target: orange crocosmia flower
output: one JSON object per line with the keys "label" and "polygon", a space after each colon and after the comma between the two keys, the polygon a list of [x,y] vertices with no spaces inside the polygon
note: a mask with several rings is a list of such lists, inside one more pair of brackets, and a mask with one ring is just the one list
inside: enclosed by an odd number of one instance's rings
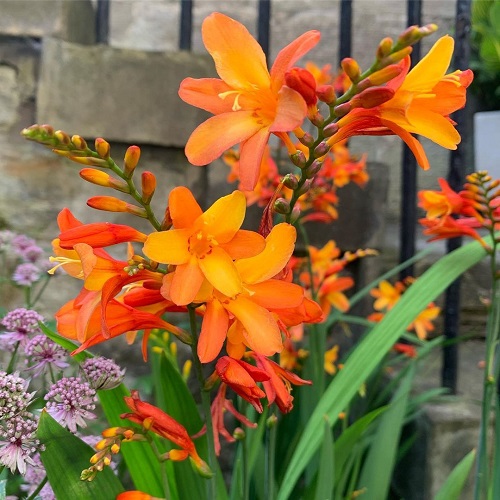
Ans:
{"label": "orange crocosmia flower", "polygon": [[232,388],[237,394],[250,403],[261,414],[263,409],[260,399],[266,395],[255,383],[270,380],[270,375],[265,371],[241,360],[237,360],[227,356],[222,356],[216,363],[215,369],[222,382]]}
{"label": "orange crocosmia flower", "polygon": [[470,237],[480,242],[483,247],[488,248],[488,246],[475,228],[480,226],[477,220],[472,218],[456,219],[451,216],[445,216],[440,219],[429,219],[427,218],[419,219],[419,223],[425,228],[423,234],[431,237],[428,241],[434,241],[443,239],[447,239],[464,236]]}
{"label": "orange crocosmia flower", "polygon": [[346,312],[350,308],[349,300],[343,292],[344,291],[350,288],[354,285],[354,280],[350,277],[340,277],[336,274],[332,274],[323,281],[318,291],[318,298],[325,317],[329,314],[331,307],[335,308],[342,312]]}
{"label": "orange crocosmia flower", "polygon": [[264,238],[257,233],[240,229],[245,216],[246,204],[243,193],[236,191],[218,200],[204,213],[190,191],[184,187],[177,187],[169,195],[169,209],[174,229],[150,234],[145,242],[143,250],[146,256],[157,262],[171,264],[176,266],[170,286],[170,299],[178,305],[187,305],[195,299],[205,279],[217,290],[228,296],[233,297],[242,291],[242,284],[233,260],[257,254],[265,247]]}
{"label": "orange crocosmia flower", "polygon": [[178,95],[187,103],[206,110],[215,115],[203,123],[193,132],[186,145],[186,154],[190,162],[196,165],[205,165],[217,158],[225,151],[236,144],[240,144],[240,172],[241,190],[251,190],[255,187],[259,174],[259,166],[271,133],[278,135],[291,131],[302,124],[307,112],[307,107],[301,95],[285,85],[285,73],[319,41],[320,35],[317,31],[306,32],[279,52],[270,73],[267,68],[266,59],[261,47],[242,24],[220,13],[213,13],[205,19],[202,25],[203,43],[214,60],[220,79],[212,78],[199,79],[187,78],[181,84]]}
{"label": "orange crocosmia flower", "polygon": [[305,64],[305,69],[310,72],[313,76],[315,80],[317,85],[322,85],[327,84],[331,82],[333,78],[331,71],[331,65],[329,64],[325,65],[321,68],[311,61],[307,61]]}
{"label": "orange crocosmia flower", "polygon": [[431,322],[438,317],[440,313],[440,308],[431,303],[421,312],[419,314],[412,323],[408,326],[407,330],[414,330],[420,340],[426,339],[428,332],[434,331],[435,325]]}
{"label": "orange crocosmia flower", "polygon": [[185,427],[160,409],[153,405],[141,400],[137,391],[131,391],[131,397],[124,397],[125,402],[132,412],[120,415],[121,419],[127,419],[144,427],[148,430],[153,432],[167,439],[180,448],[180,450],[175,449],[168,453],[169,459],[176,461],[186,460],[189,457],[192,463],[201,474],[210,477],[212,473],[206,462],[201,459],[197,452],[196,448]]}
{"label": "orange crocosmia flower", "polygon": [[446,215],[459,214],[468,200],[463,198],[451,188],[446,180],[440,177],[438,181],[442,191],[425,190],[418,193],[419,201],[419,206],[427,212],[426,217],[428,219],[436,219]]}
{"label": "orange crocosmia flower", "polygon": [[389,310],[398,302],[401,297],[401,290],[400,290],[392,285],[388,281],[384,280],[379,283],[379,287],[371,290],[370,293],[376,300],[373,306],[375,310],[379,311],[383,311],[384,309]]}
{"label": "orange crocosmia flower", "polygon": [[416,358],[418,354],[416,349],[415,346],[410,344],[397,343],[393,346],[392,350],[398,353],[404,354],[406,356],[410,358]]}
{"label": "orange crocosmia flower", "polygon": [[248,354],[255,358],[258,367],[265,371],[270,376],[269,380],[263,382],[264,389],[270,406],[274,401],[282,413],[287,413],[291,411],[293,407],[293,398],[291,395],[291,384],[298,385],[312,385],[311,381],[302,379],[295,374],[283,368],[278,364],[257,353]]}
{"label": "orange crocosmia flower", "polygon": [[453,53],[454,41],[450,36],[444,36],[437,41],[426,56],[409,72],[410,60],[408,56],[400,62],[403,68],[399,75],[388,82],[385,88],[394,91],[393,97],[379,105],[368,109],[356,108],[338,121],[339,131],[328,140],[329,144],[357,135],[398,135],[409,146],[416,158],[419,165],[424,169],[429,169],[429,163],[422,145],[411,134],[421,135],[447,149],[455,149],[460,141],[460,136],[448,115],[465,106],[466,90],[474,77],[470,70],[462,71],[458,70],[450,74],[446,74]]}
{"label": "orange crocosmia flower", "polygon": [[338,354],[339,346],[334,344],[329,350],[325,351],[324,358],[324,371],[330,375],[334,375],[337,371],[337,366],[335,366],[335,363],[338,359]]}
{"label": "orange crocosmia flower", "polygon": [[126,491],[118,494],[116,498],[116,500],[162,500],[157,497],[154,497],[151,495],[138,490],[129,490],[131,491]]}
{"label": "orange crocosmia flower", "polygon": [[202,362],[212,361],[219,354],[227,335],[231,317],[236,322],[241,324],[241,328],[235,327],[239,337],[230,339],[233,346],[244,344],[253,350],[266,355],[272,355],[282,350],[283,345],[278,318],[269,310],[300,306],[303,300],[303,289],[297,285],[273,278],[285,267],[293,251],[296,237],[296,229],[285,222],[273,227],[266,240],[265,250],[253,257],[237,260],[235,265],[242,281],[242,292],[232,298],[214,290],[207,303],[198,344],[198,356]]}

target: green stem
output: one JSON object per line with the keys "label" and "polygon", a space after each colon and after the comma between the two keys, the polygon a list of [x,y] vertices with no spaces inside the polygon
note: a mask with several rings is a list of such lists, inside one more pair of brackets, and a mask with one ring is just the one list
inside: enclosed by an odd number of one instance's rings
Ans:
{"label": "green stem", "polygon": [[243,494],[243,500],[249,500],[249,491],[248,484],[249,486],[248,477],[248,450],[246,437],[241,441],[242,447],[242,472]]}
{"label": "green stem", "polygon": [[269,500],[274,500],[275,496],[274,485],[275,487],[274,478],[276,447],[277,427],[277,421],[270,423],[268,418],[268,427],[266,430],[266,453],[265,458],[266,462],[265,467],[265,474],[264,497]]}
{"label": "green stem", "polygon": [[13,353],[6,371],[8,374],[13,373],[16,362],[17,354],[20,344],[20,342],[17,342],[14,349]]}
{"label": "green stem", "polygon": [[163,456],[159,451],[156,443],[154,439],[148,436],[148,440],[153,451],[155,455],[159,461],[162,480],[165,497],[165,500],[170,500],[171,496],[168,478],[166,471],[166,462]]}
{"label": "green stem", "polygon": [[214,475],[208,480],[207,491],[207,499],[216,499],[216,481],[215,470],[216,460],[214,443],[213,424],[211,414],[211,408],[210,393],[204,389],[205,379],[203,374],[202,365],[197,353],[198,338],[198,333],[196,320],[195,307],[188,306],[191,333],[193,340],[191,346],[193,357],[193,364],[200,387],[202,409],[205,421],[208,450],[208,464]]}
{"label": "green stem", "polygon": [[36,295],[31,304],[32,309],[33,308],[41,297],[45,290],[49,282],[50,278],[51,277],[47,276],[44,278],[44,282],[43,284],[38,291]]}
{"label": "green stem", "polygon": [[27,309],[31,309],[32,306],[31,301],[31,286],[27,286],[26,288],[25,286],[25,301],[26,307]]}
{"label": "green stem", "polygon": [[33,492],[26,500],[34,500],[38,495],[47,482],[49,477],[45,476],[37,487]]}

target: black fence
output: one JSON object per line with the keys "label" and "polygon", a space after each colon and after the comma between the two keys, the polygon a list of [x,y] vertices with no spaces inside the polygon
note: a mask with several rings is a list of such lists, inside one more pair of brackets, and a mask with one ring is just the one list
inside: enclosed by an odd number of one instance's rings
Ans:
{"label": "black fence", "polygon": [[[402,175],[401,186],[400,261],[404,262],[415,254],[417,223],[417,163],[411,151],[405,145],[401,163]],[[458,368],[458,346],[457,342],[460,314],[460,281],[456,280],[446,291],[444,314],[444,335],[448,341],[443,349],[442,385],[456,393]],[[452,67],[466,69],[469,64],[469,41],[471,0],[457,0],[455,16],[455,51]],[[339,9],[340,28],[339,37],[339,61],[351,55],[352,35],[352,8],[353,0],[340,0]],[[270,24],[272,13],[272,0],[258,0],[257,38],[267,56],[269,54],[270,40]],[[192,50],[193,15],[194,0],[181,0],[179,50]],[[459,148],[451,153],[447,179],[453,189],[460,190],[465,180],[466,164],[464,146]],[[96,38],[98,43],[107,43],[109,35],[109,0],[98,0],[96,12]],[[423,0],[407,0],[407,19],[406,26],[422,25]],[[471,132],[466,108],[455,113],[453,118],[462,137],[468,136]],[[461,238],[447,240],[447,252],[451,251],[461,246]],[[411,57],[413,65],[420,60],[420,45],[416,44]],[[413,266],[408,266],[402,273],[402,278],[413,275]]]}

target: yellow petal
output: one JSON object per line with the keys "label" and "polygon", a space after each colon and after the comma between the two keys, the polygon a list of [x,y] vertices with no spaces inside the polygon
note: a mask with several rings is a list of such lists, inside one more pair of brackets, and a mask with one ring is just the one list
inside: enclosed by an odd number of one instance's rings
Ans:
{"label": "yellow petal", "polygon": [[246,258],[254,256],[263,251],[265,247],[265,239],[260,234],[253,231],[243,230],[239,230],[229,242],[221,245],[222,248],[230,255],[233,260]]}
{"label": "yellow petal", "polygon": [[143,251],[147,257],[157,262],[177,265],[186,263],[190,259],[191,255],[188,249],[188,239],[191,234],[190,230],[182,229],[172,229],[170,230],[153,233],[148,236],[144,244]]}
{"label": "yellow petal", "polygon": [[226,83],[235,88],[253,90],[255,86],[262,88],[270,87],[270,77],[267,67],[265,55],[261,47],[244,26],[240,23],[220,13],[213,13],[205,19],[202,25],[202,34],[204,45],[215,61],[217,73]]}
{"label": "yellow petal", "polygon": [[289,283],[284,281],[271,279],[264,282],[248,286],[247,288],[251,295],[252,301],[268,309],[279,309],[295,307],[301,304],[304,297],[304,293],[302,287],[293,283]]}
{"label": "yellow petal", "polygon": [[266,239],[266,246],[263,252],[253,257],[236,261],[235,265],[243,281],[250,284],[257,283],[270,279],[281,271],[288,262],[293,252],[296,239],[296,231],[294,227],[286,223],[282,223],[273,227],[270,233]]}
{"label": "yellow petal", "polygon": [[197,260],[203,274],[208,281],[220,292],[229,297],[233,297],[242,291],[241,279],[235,266],[232,260],[224,250],[215,246],[211,253],[207,254],[202,258]]}

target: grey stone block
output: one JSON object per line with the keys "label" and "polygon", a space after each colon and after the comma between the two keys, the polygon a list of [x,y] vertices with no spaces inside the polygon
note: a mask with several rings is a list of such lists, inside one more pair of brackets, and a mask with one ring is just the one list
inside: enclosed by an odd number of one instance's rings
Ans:
{"label": "grey stone block", "polygon": [[182,79],[189,76],[197,78],[214,75],[213,63],[210,57],[181,52],[165,53],[118,49],[106,46],[84,46],[51,38],[44,41],[38,97],[37,119],[39,123],[46,122],[69,133],[77,131],[80,135],[94,137],[100,136],[123,142],[138,142],[166,146],[183,147],[192,131],[208,116],[205,112],[183,102],[176,93]]}
{"label": "grey stone block", "polygon": [[1,0],[0,34],[35,37],[40,38],[47,36],[55,36],[66,40],[89,44],[95,42],[95,15],[91,0]]}

